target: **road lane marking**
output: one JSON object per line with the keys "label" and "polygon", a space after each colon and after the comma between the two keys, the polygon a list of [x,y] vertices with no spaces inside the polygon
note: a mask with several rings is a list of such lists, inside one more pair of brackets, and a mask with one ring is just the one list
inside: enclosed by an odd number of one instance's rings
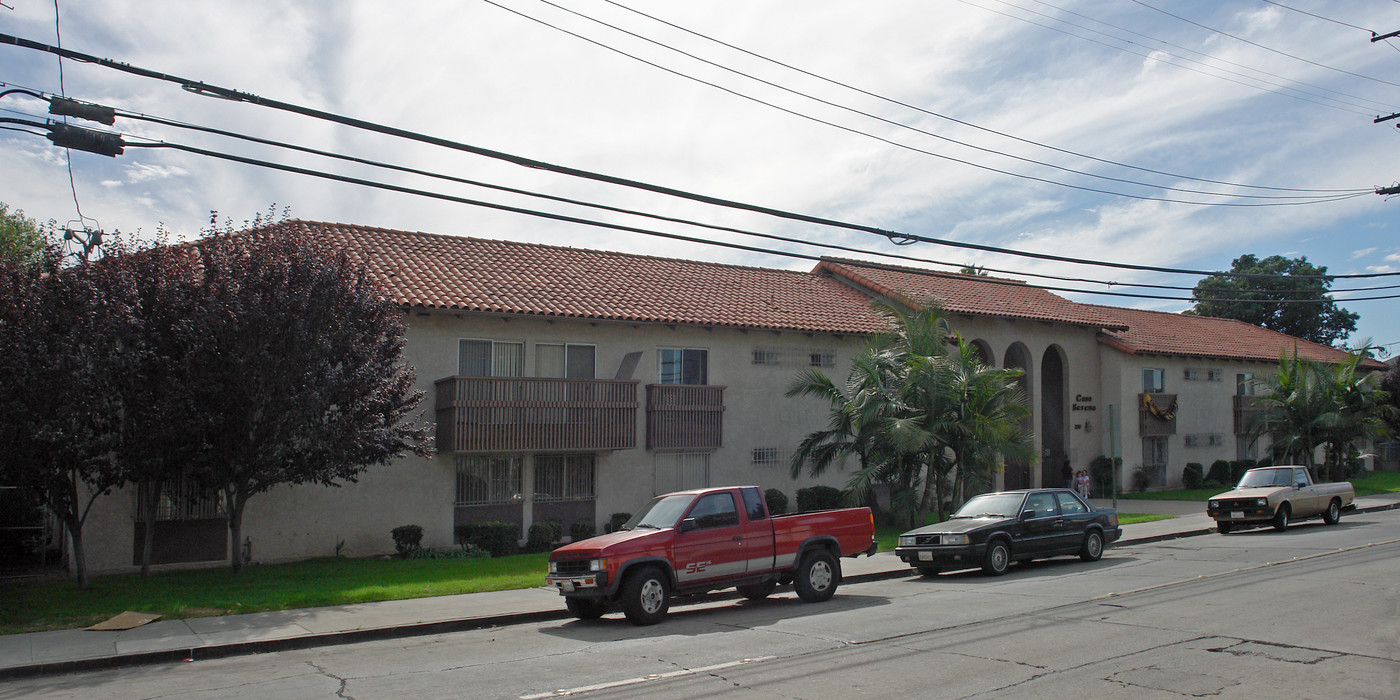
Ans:
{"label": "road lane marking", "polygon": [[684,669],[662,674],[653,674],[645,676],[599,684],[557,690],[550,692],[521,696],[519,700],[541,700],[545,698],[561,697],[661,680],[690,675],[703,674],[719,670],[776,659],[776,656],[765,656],[718,664],[710,666],[691,669]]}

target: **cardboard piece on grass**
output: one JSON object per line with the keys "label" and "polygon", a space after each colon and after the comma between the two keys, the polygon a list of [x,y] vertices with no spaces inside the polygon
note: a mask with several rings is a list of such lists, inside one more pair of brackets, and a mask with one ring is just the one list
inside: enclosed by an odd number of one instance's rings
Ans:
{"label": "cardboard piece on grass", "polygon": [[154,621],[160,618],[160,614],[142,613],[126,611],[109,619],[86,628],[87,630],[102,631],[119,631],[132,629]]}

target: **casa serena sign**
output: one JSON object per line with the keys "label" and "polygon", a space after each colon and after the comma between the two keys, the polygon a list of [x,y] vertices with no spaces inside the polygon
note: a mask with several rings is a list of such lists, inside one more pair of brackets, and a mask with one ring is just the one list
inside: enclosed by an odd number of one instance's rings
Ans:
{"label": "casa serena sign", "polygon": [[1076,394],[1074,401],[1071,407],[1072,412],[1093,412],[1097,410],[1097,406],[1093,403],[1093,397],[1089,396]]}

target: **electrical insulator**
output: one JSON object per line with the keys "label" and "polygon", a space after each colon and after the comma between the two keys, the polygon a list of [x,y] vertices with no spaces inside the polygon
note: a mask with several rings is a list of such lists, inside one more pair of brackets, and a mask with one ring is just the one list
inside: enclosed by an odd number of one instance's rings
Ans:
{"label": "electrical insulator", "polygon": [[107,133],[61,123],[51,123],[48,127],[51,132],[46,136],[57,146],[91,152],[111,157],[124,153],[124,143],[119,134]]}
{"label": "electrical insulator", "polygon": [[113,125],[115,121],[115,112],[114,108],[91,103],[83,102],[60,96],[50,98],[49,114],[75,117],[109,125]]}

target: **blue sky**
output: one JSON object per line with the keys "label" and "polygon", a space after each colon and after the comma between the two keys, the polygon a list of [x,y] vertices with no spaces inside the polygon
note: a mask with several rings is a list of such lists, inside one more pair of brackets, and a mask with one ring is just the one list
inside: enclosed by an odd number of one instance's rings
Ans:
{"label": "blue sky", "polygon": [[[1395,206],[1376,194],[1293,206],[1218,206],[1277,201],[1233,196],[1294,194],[1259,187],[1364,191],[1399,181],[1396,122],[1372,124],[1374,116],[1400,111],[1400,42],[1371,42],[1367,30],[1400,31],[1400,4],[1389,0],[1212,2],[1023,0],[687,3],[590,0],[383,3],[351,2],[59,1],[63,47],[142,67],[535,159],[759,205],[941,239],[1124,263],[1216,271],[1241,254],[1303,256],[1335,273],[1400,272]],[[74,152],[70,187],[66,155],[39,136],[0,131],[0,199],[40,219],[75,220],[74,189],[83,214],[105,228],[195,236],[213,209],[239,222],[275,204],[302,218],[777,267],[810,268],[807,261],[562,223],[287,174],[161,149],[131,149],[116,159]],[[899,247],[869,235],[729,210],[557,175],[186,92],[170,84],[65,60],[62,88],[55,56],[0,45],[0,82],[145,113],[518,188],[811,241],[1013,271],[1004,275],[1054,274],[1104,281],[1192,286],[1197,277],[1086,267],[924,244]],[[534,209],[813,255],[818,249],[593,211],[302,155],[124,118],[114,128],[129,134]],[[54,3],[16,0],[0,8],[0,32],[51,44],[55,41]],[[1398,300],[1351,301],[1339,300],[1362,317],[1353,342],[1368,338],[1400,354]],[[1178,311],[1188,302],[1065,294],[1080,301]],[[0,117],[42,118],[42,102],[7,96]],[[1392,278],[1337,281],[1335,288],[1400,284]],[[1104,291],[1105,284],[1052,283]],[[1153,200],[1213,201],[1211,206]]]}

